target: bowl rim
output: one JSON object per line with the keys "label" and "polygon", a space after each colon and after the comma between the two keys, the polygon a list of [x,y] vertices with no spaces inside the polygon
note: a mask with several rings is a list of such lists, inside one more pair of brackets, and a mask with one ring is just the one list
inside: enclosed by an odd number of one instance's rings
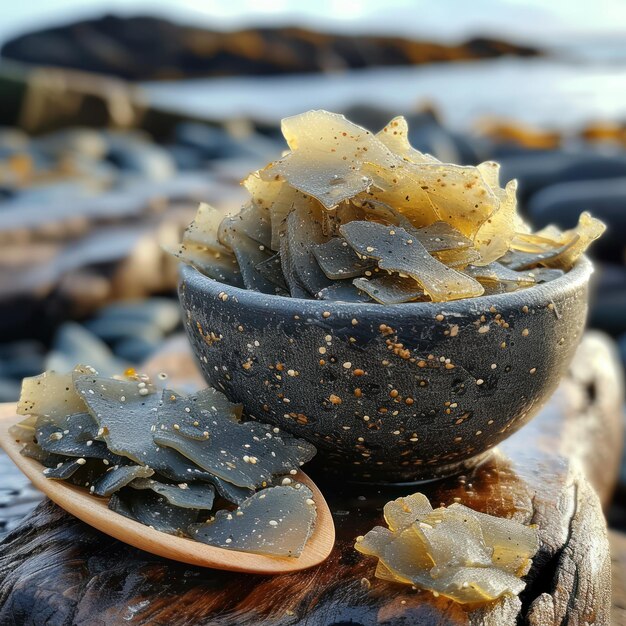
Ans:
{"label": "bowl rim", "polygon": [[573,267],[562,276],[556,279],[512,292],[439,302],[410,302],[388,305],[372,302],[347,302],[336,300],[325,300],[296,298],[274,294],[269,294],[230,285],[207,276],[191,265],[181,262],[179,287],[188,282],[199,283],[199,287],[213,292],[218,289],[242,303],[268,308],[268,302],[276,302],[281,308],[284,306],[301,311],[306,308],[322,313],[330,308],[337,311],[379,314],[383,312],[392,313],[414,314],[439,312],[444,308],[448,310],[466,310],[474,306],[480,308],[494,306],[500,303],[506,306],[517,304],[523,300],[552,299],[555,293],[565,293],[570,292],[587,283],[594,270],[594,266],[587,256],[583,254]]}

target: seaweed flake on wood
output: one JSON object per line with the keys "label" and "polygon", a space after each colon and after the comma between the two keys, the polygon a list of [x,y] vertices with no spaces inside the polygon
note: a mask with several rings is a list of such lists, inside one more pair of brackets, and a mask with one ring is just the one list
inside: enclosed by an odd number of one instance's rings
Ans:
{"label": "seaweed flake on wood", "polygon": [[[549,626],[553,624],[609,624],[610,596],[610,560],[605,526],[599,499],[580,470],[571,469],[580,461],[604,501],[614,480],[621,436],[606,442],[605,429],[593,428],[600,416],[615,435],[621,427],[620,391],[614,362],[602,339],[586,338],[569,378],[534,422],[503,444],[487,463],[465,475],[421,488],[436,506],[460,498],[465,505],[496,515],[513,515],[522,522],[538,524],[543,544],[530,573],[527,588],[519,598],[508,598],[472,611],[426,592],[374,579],[375,564],[352,549],[354,538],[382,521],[381,506],[388,500],[414,491],[410,488],[351,487],[339,492],[336,484],[319,484],[327,496],[337,527],[337,546],[325,564],[306,571],[278,577],[251,576],[191,567],[147,554],[112,539],[83,524],[47,500],[0,545],[0,623],[51,626],[105,624],[248,626],[290,625],[325,626],[344,624],[386,625]],[[607,471],[603,479],[597,478],[586,452],[595,445],[606,449]],[[581,435],[583,427],[588,440],[585,448],[575,447],[570,440]],[[556,450],[569,451],[572,466],[557,454]],[[591,366],[588,357],[591,349],[596,356]],[[601,393],[588,393],[591,384]]]}

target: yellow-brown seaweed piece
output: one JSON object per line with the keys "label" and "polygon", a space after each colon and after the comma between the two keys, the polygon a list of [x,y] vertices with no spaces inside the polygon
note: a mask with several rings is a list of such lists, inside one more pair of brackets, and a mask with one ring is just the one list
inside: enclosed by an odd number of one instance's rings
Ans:
{"label": "yellow-brown seaweed piece", "polygon": [[539,546],[536,530],[513,520],[499,518],[475,511],[458,503],[433,510],[424,494],[417,493],[388,503],[383,511],[389,528],[375,527],[364,536],[357,538],[355,547],[360,553],[379,558],[375,575],[384,580],[417,586],[462,603],[478,604],[492,601],[504,595],[518,595],[526,585],[521,579],[528,571]]}

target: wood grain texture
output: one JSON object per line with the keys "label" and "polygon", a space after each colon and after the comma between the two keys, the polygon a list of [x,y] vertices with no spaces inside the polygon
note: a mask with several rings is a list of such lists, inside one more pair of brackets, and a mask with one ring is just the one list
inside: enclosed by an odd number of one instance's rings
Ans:
{"label": "wood grain texture", "polygon": [[[600,399],[600,381],[614,375],[617,367],[602,340],[596,337],[593,352],[599,356],[591,361],[581,348],[570,376],[532,424],[515,434],[484,464],[467,475],[420,486],[434,505],[449,504],[459,497],[466,505],[492,514],[512,516],[524,522],[537,524],[543,544],[529,575],[527,587],[519,598],[507,598],[473,611],[428,593],[374,579],[375,562],[352,549],[354,538],[381,521],[381,507],[387,500],[416,490],[411,487],[381,487],[343,484],[340,478],[326,478],[319,472],[313,476],[326,497],[336,523],[337,543],[327,562],[302,572],[267,578],[198,568],[177,563],[131,548],[83,524],[47,501],[0,545],[0,623],[40,626],[139,624],[143,625],[260,626],[339,626],[344,624],[379,625],[496,626],[609,625],[611,579],[608,542],[600,502],[584,474],[594,455],[575,455],[567,461],[559,452],[568,449],[568,438],[580,435],[579,423],[595,423],[600,417],[612,433],[621,429],[621,390]],[[607,441],[604,427],[585,428],[586,446],[612,459],[621,449],[621,437]],[[608,494],[615,476],[593,479],[600,494]],[[582,384],[575,374],[578,368],[592,369],[586,384]]]}

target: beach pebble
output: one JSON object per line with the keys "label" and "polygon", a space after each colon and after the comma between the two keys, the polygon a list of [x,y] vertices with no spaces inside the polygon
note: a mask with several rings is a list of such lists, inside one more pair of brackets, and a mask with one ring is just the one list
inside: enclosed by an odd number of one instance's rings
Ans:
{"label": "beach pebble", "polygon": [[78,363],[83,363],[93,367],[105,376],[110,376],[123,371],[128,367],[128,363],[116,357],[105,343],[83,326],[74,322],[66,322],[57,331],[52,343],[52,349],[46,358],[45,369],[52,369],[58,371],[69,371]]}

